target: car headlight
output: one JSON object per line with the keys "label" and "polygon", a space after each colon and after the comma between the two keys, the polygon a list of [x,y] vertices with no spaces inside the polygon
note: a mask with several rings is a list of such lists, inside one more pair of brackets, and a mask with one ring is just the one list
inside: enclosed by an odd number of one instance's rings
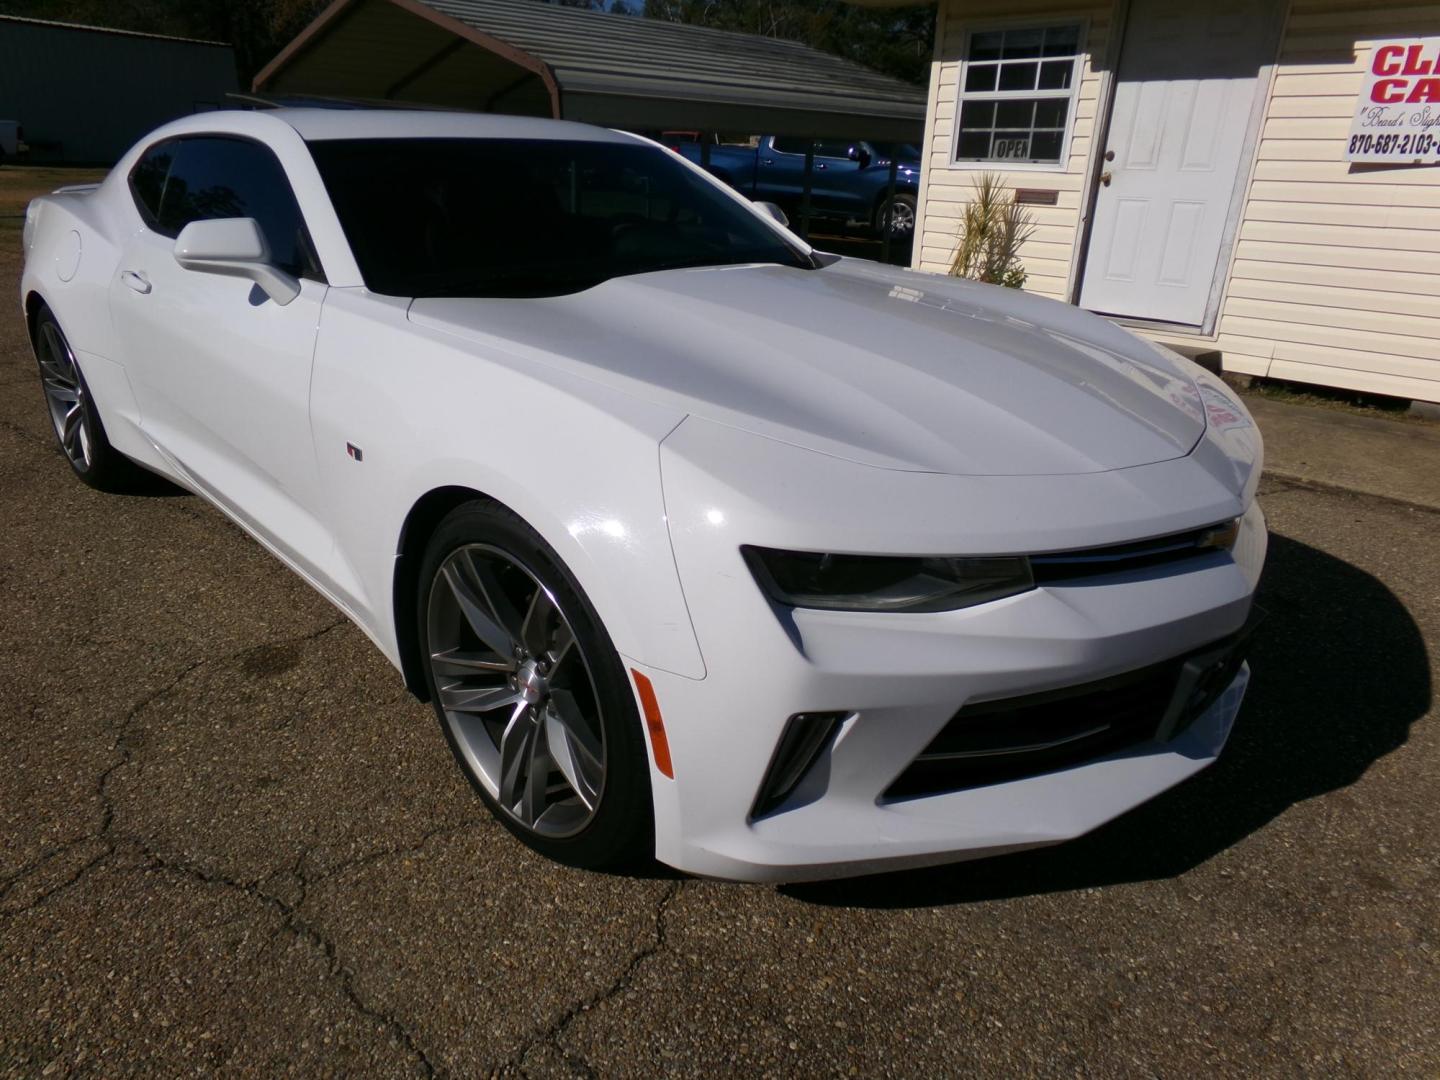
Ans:
{"label": "car headlight", "polygon": [[894,612],[939,612],[969,607],[1027,591],[1036,587],[1027,557],[903,557],[795,552],[746,546],[741,550],[759,585],[774,602],[790,606],[831,610]]}

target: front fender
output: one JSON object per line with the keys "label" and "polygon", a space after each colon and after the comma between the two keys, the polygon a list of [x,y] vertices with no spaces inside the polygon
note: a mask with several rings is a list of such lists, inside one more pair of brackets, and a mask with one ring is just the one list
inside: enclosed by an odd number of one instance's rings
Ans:
{"label": "front fender", "polygon": [[[671,552],[659,474],[659,443],[684,415],[589,381],[500,354],[479,356],[460,339],[408,321],[403,300],[390,300],[356,289],[332,289],[325,304],[312,384],[312,424],[322,481],[333,500],[337,555],[348,563],[363,595],[356,598],[390,657],[398,663],[396,620],[410,615],[394,611],[393,588],[399,538],[410,511],[426,493],[445,487],[471,488],[504,504],[530,524],[559,555],[591,600],[620,653],[632,660],[695,680],[706,675]],[[348,451],[347,444],[361,449],[359,461]]]}

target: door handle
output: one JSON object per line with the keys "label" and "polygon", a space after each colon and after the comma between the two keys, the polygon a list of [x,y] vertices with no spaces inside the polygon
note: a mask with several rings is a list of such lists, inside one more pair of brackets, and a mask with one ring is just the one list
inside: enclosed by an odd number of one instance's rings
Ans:
{"label": "door handle", "polygon": [[815,168],[819,170],[824,170],[828,167],[824,162],[819,162],[815,164]]}
{"label": "door handle", "polygon": [[774,165],[774,158],[761,158],[761,164],[768,165]]}
{"label": "door handle", "polygon": [[1100,175],[1100,183],[1107,187],[1111,184],[1113,177],[1111,171],[1107,170]]}
{"label": "door handle", "polygon": [[129,270],[120,272],[120,279],[123,284],[134,291],[141,294],[147,294],[151,292],[152,288],[151,284],[143,273]]}

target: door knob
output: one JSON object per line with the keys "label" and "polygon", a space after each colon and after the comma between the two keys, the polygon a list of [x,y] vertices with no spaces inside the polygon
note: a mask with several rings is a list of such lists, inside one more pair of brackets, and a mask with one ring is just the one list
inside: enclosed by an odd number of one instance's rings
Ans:
{"label": "door knob", "polygon": [[1108,170],[1100,174],[1100,183],[1107,187],[1110,186],[1112,179],[1112,172]]}
{"label": "door knob", "polygon": [[120,281],[134,291],[141,294],[147,294],[151,292],[152,286],[143,273],[129,270],[120,272]]}

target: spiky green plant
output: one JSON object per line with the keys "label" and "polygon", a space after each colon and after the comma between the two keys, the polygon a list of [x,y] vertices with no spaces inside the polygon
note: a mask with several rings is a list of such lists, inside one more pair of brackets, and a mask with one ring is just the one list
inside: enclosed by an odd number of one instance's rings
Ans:
{"label": "spiky green plant", "polygon": [[1018,254],[1021,247],[1034,231],[1035,225],[1032,215],[1024,206],[1007,197],[1002,179],[997,173],[983,172],[976,176],[974,182],[975,194],[965,207],[960,226],[959,241],[950,274],[983,282],[1017,288],[1023,287],[1026,276]]}

